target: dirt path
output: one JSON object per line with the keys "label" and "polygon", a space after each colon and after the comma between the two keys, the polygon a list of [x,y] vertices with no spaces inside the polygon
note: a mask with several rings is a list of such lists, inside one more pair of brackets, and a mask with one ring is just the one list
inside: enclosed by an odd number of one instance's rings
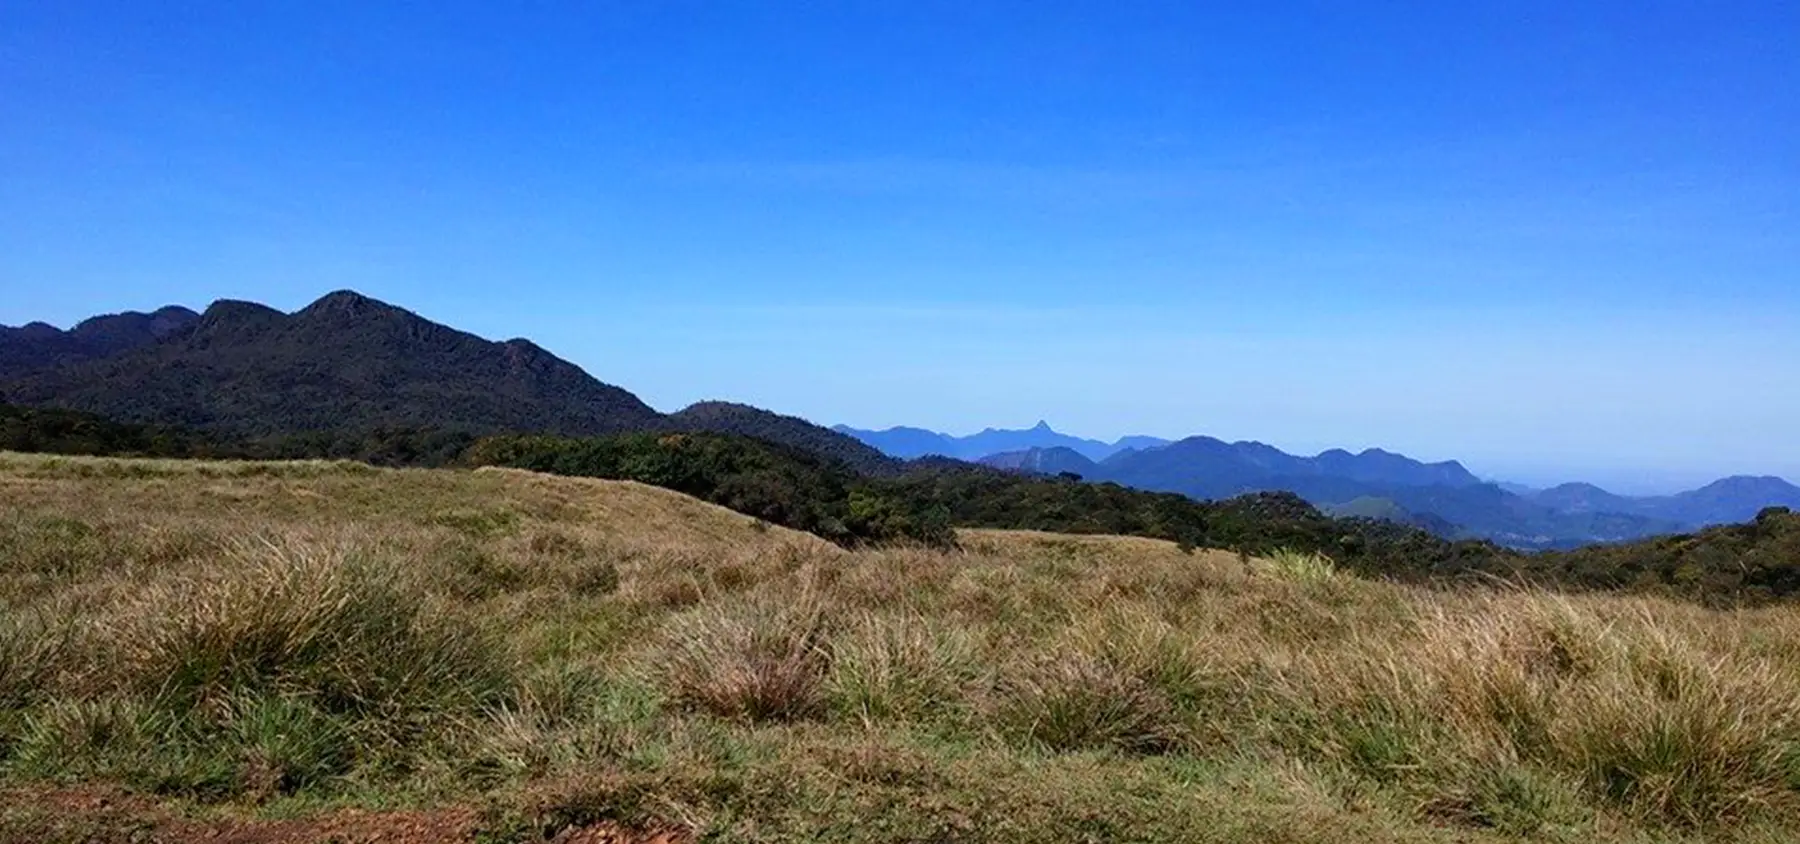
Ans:
{"label": "dirt path", "polygon": [[[454,844],[474,841],[481,830],[477,811],[461,807],[425,811],[396,811],[336,810],[304,818],[273,820],[222,817],[197,819],[180,816],[149,800],[105,787],[0,791],[0,844],[318,844]],[[673,834],[637,835],[606,825],[562,831],[548,840],[554,844],[685,844],[687,837]]]}

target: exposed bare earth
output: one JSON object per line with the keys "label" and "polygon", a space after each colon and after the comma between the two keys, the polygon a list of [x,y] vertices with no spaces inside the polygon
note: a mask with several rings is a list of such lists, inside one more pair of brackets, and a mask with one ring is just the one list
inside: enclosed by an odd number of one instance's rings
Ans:
{"label": "exposed bare earth", "polygon": [[[33,788],[0,790],[0,842],[7,844],[57,844],[64,842],[91,844],[381,844],[452,844],[477,841],[483,830],[481,812],[460,807],[423,811],[377,811],[349,808],[317,812],[298,818],[266,819],[211,813],[198,816],[182,815],[157,802],[114,787],[92,786],[72,788]],[[684,844],[692,837],[673,832],[632,833],[610,823],[557,830],[547,839],[555,844]]]}

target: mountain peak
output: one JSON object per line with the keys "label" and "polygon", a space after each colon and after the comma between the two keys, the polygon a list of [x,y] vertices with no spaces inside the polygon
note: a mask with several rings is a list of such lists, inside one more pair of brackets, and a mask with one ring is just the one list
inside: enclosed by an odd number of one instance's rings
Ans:
{"label": "mountain peak", "polygon": [[1037,432],[1053,432],[1047,421],[1040,419],[1031,430]]}
{"label": "mountain peak", "polygon": [[1703,487],[1698,491],[1732,491],[1736,492],[1767,491],[1789,491],[1796,488],[1783,478],[1772,476],[1759,476],[1737,475],[1721,479]]}
{"label": "mountain peak", "polygon": [[202,318],[210,321],[225,317],[283,315],[280,310],[258,303],[244,300],[220,299],[210,304],[202,314]]}
{"label": "mountain peak", "polygon": [[360,316],[372,314],[405,313],[402,309],[352,290],[345,289],[328,293],[303,309],[296,315],[318,315],[333,314],[351,316]]}
{"label": "mountain peak", "polygon": [[17,328],[1,327],[13,332],[26,339],[41,339],[54,337],[64,334],[62,330],[42,321],[33,321]]}

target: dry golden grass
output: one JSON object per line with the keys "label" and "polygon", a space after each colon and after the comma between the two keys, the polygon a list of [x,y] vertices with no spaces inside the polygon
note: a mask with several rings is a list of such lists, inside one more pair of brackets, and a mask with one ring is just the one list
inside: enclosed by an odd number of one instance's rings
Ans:
{"label": "dry golden grass", "polygon": [[1497,589],[1442,591],[1360,580],[1308,558],[1253,559],[1141,539],[966,530],[961,551],[844,550],[659,488],[504,471],[385,471],[352,464],[215,464],[0,456],[0,782],[111,781],[172,799],[290,811],[319,802],[493,802],[493,838],[524,840],[549,817],[689,827],[727,841],[1194,841],[1781,841],[1800,834],[1800,610],[1784,606],[1728,612],[1648,598]]}

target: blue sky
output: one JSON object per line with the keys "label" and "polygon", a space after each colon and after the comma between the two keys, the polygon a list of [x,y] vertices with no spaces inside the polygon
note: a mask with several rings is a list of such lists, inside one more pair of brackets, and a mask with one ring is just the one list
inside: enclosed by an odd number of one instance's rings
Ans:
{"label": "blue sky", "polygon": [[92,313],[246,297],[289,309],[349,286],[494,339],[525,335],[664,409],[715,396],[866,428],[908,423],[958,432],[1043,419],[1080,435],[1205,433],[1305,450],[1378,445],[1531,482],[1588,477],[1626,490],[1660,488],[1742,471],[1800,477],[1800,58],[1800,5],[1770,2],[1228,3],[165,3],[20,0],[0,5],[0,320],[70,323]]}

